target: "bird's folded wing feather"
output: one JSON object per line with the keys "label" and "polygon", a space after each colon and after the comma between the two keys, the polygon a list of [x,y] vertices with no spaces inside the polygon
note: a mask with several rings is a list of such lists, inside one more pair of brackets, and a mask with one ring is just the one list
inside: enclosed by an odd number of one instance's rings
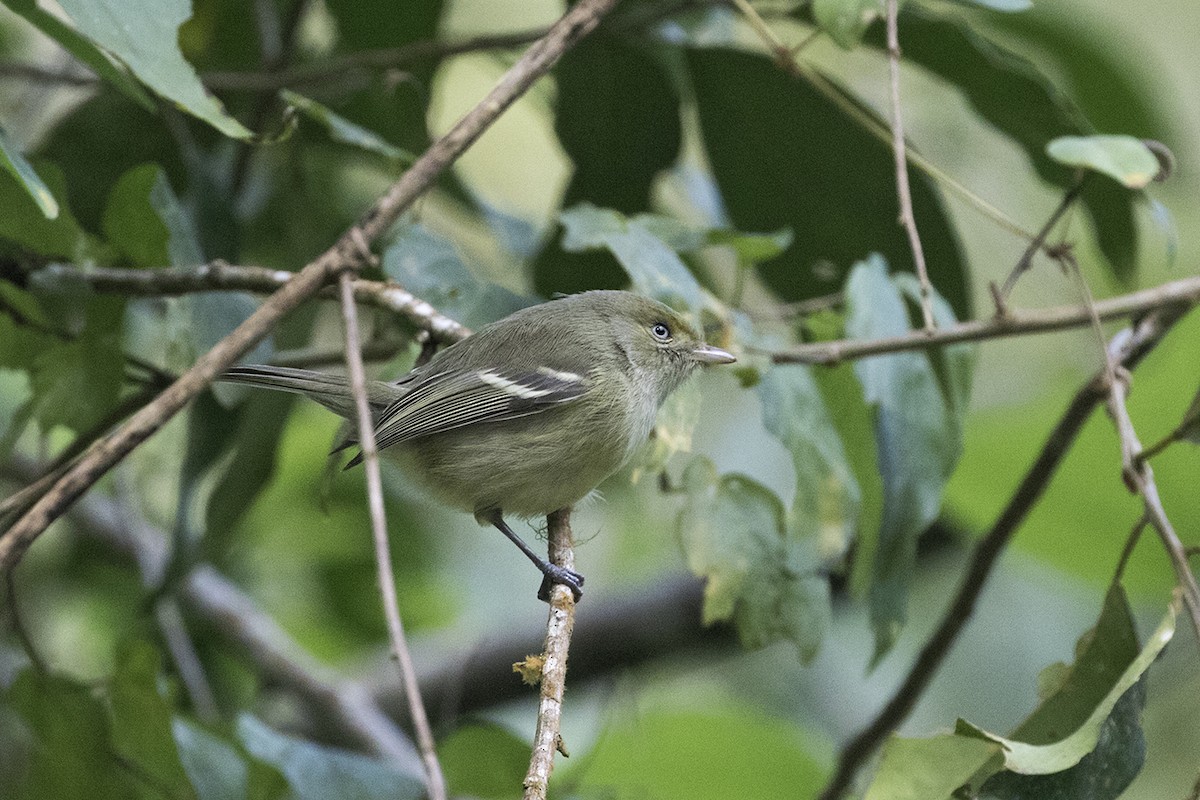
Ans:
{"label": "bird's folded wing feather", "polygon": [[530,371],[510,372],[492,369],[442,373],[420,382],[383,412],[376,427],[377,444],[381,448],[404,441],[484,422],[496,422],[535,414],[550,408],[580,399],[590,387],[587,377],[576,373],[543,368]]}

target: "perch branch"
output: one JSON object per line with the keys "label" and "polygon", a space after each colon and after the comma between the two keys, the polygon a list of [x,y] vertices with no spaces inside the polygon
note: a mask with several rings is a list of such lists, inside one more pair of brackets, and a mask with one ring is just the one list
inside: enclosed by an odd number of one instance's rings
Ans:
{"label": "perch branch", "polygon": [[284,315],[320,289],[341,271],[357,268],[363,257],[363,245],[379,238],[441,174],[460,155],[573,44],[592,30],[617,0],[580,0],[502,76],[490,93],[432,145],[336,243],[293,276],[238,327],[203,356],[184,375],[112,433],[96,442],[0,539],[0,570],[10,569],[39,535],[90,487],[137,446],[151,436],[228,367],[264,337]]}
{"label": "perch branch", "polygon": [[[568,652],[575,619],[575,602],[570,588],[556,583],[550,589],[550,606],[545,644],[542,657],[538,714],[530,765],[524,781],[524,800],[545,800],[555,752],[567,753],[560,734],[562,703],[565,686]],[[548,518],[548,549],[551,563],[569,569],[574,569],[573,539],[570,524],[570,508],[554,511]]]}
{"label": "perch branch", "polygon": [[[1010,311],[1005,316],[964,322],[941,328],[931,334],[919,331],[901,336],[868,340],[841,340],[809,344],[772,354],[772,359],[777,363],[833,364],[872,355],[927,348],[961,342],[982,340],[1068,329],[1092,324],[1092,314],[1085,305],[1073,305],[1038,310]],[[1186,308],[1200,304],[1200,276],[1193,276],[1132,293],[1098,301],[1094,305],[1096,315],[1102,320],[1136,316],[1158,309],[1173,307]]]}
{"label": "perch branch", "polygon": [[900,61],[901,53],[898,35],[898,0],[886,0],[886,32],[889,65],[892,142],[896,175],[896,185],[899,207],[899,219],[907,234],[920,287],[920,301],[925,331],[930,332],[936,329],[932,306],[932,288],[929,280],[922,246],[913,211],[908,172],[907,153],[903,125],[900,92]]}
{"label": "perch branch", "polygon": [[345,332],[345,355],[354,402],[359,445],[364,466],[378,579],[392,654],[398,664],[424,768],[430,800],[446,800],[446,784],[436,753],[434,740],[419,690],[418,681],[400,615],[390,554],[379,461],[374,431],[374,422],[367,395],[366,379],[360,348],[356,303],[350,273],[342,273],[339,279],[342,315]]}
{"label": "perch branch", "polygon": [[[938,626],[922,648],[902,683],[870,724],[846,744],[840,754],[834,774],[820,795],[820,800],[837,800],[846,792],[860,767],[869,759],[886,737],[905,720],[934,677],[959,634],[966,625],[1000,555],[1023,520],[1042,494],[1092,412],[1110,393],[1103,369],[1078,391],[1010,500],[989,532],[976,545],[959,589]],[[1114,361],[1130,370],[1157,345],[1187,309],[1172,306],[1157,310],[1138,322],[1129,336],[1120,336]]]}

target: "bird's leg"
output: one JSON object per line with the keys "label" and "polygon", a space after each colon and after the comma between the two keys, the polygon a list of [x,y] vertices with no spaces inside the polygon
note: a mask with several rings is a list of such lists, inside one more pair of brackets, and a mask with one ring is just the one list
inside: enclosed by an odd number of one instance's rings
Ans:
{"label": "bird's leg", "polygon": [[576,602],[581,599],[584,576],[572,570],[548,562],[539,556],[515,533],[511,529],[503,519],[501,512],[495,511],[488,515],[488,521],[508,538],[523,552],[544,575],[544,579],[538,593],[538,598],[548,603],[551,584],[562,584],[570,589]]}

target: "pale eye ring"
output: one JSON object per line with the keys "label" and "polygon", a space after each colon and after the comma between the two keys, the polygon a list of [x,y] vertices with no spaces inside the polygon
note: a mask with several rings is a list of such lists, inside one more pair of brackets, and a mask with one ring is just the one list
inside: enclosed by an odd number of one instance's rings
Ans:
{"label": "pale eye ring", "polygon": [[654,324],[651,328],[652,335],[657,339],[661,341],[669,341],[671,338],[671,329],[664,323],[659,322]]}

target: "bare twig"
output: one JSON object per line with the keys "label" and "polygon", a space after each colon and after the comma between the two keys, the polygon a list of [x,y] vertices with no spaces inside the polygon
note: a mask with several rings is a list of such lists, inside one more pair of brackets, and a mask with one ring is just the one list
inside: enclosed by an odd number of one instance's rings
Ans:
{"label": "bare twig", "polygon": [[1125,569],[1140,538],[1145,528],[1149,522],[1144,512],[1129,532],[1111,582],[1114,586],[1121,582]]}
{"label": "bare twig", "polygon": [[0,579],[4,584],[5,605],[8,611],[9,624],[16,638],[31,664],[36,671],[44,674],[48,672],[48,668],[24,623],[18,602],[15,577],[17,571],[13,570],[4,575],[0,575]]}
{"label": "bare twig", "polygon": [[173,597],[165,597],[154,603],[154,616],[171,659],[193,709],[198,717],[209,724],[218,721],[219,713],[215,698],[196,649],[189,635],[178,601]]}
{"label": "bare twig", "polygon": [[900,211],[899,219],[907,234],[920,287],[920,302],[925,330],[932,333],[936,328],[932,307],[932,288],[929,281],[922,245],[918,232],[913,211],[908,171],[900,94],[900,63],[901,53],[898,35],[898,0],[887,0],[885,9],[889,63],[892,141],[896,175],[896,187]]}
{"label": "bare twig", "polygon": [[1086,181],[1086,174],[1077,177],[1074,183],[1064,194],[1059,204],[1030,243],[1008,276],[1000,290],[1000,297],[1006,301],[1017,281],[1030,267],[1035,254],[1046,246],[1046,241],[1053,228],[1078,198]]}
{"label": "bare twig", "polygon": [[[841,340],[809,344],[771,355],[776,363],[832,364],[878,354],[928,348],[941,345],[1068,329],[1092,324],[1092,314],[1086,306],[1074,305],[1037,310],[1019,311],[1011,310],[1003,317],[969,321],[941,328],[932,334],[915,332],[902,336],[868,340]],[[1174,307],[1185,308],[1200,304],[1200,276],[1193,276],[1156,287],[1096,302],[1093,308],[1101,321],[1139,315],[1155,309]]]}
{"label": "bare twig", "polygon": [[446,800],[446,783],[437,758],[434,740],[419,690],[418,680],[406,639],[399,610],[389,547],[379,461],[374,432],[374,422],[367,397],[366,378],[361,356],[356,306],[350,273],[343,273],[339,279],[342,315],[345,329],[345,355],[354,402],[359,445],[364,466],[376,563],[384,612],[392,653],[398,664],[425,771],[427,788],[431,800]]}
{"label": "bare twig", "polygon": [[[554,583],[550,590],[550,606],[544,652],[542,658],[538,714],[530,765],[524,781],[524,800],[545,800],[555,752],[567,753],[560,734],[561,716],[569,646],[575,618],[575,602],[569,587]],[[569,508],[557,510],[547,517],[549,558],[552,563],[567,569],[574,569],[574,554]]]}
{"label": "bare twig", "polygon": [[283,316],[313,294],[341,271],[356,268],[362,261],[361,242],[377,240],[493,122],[573,45],[597,25],[601,16],[610,11],[617,0],[580,0],[504,74],[489,94],[431,146],[337,242],[291,278],[236,329],[198,359],[195,365],[151,403],[141,409],[110,435],[96,442],[0,539],[0,570],[10,569],[39,535],[107,471],[153,434],[224,371],[266,335]]}
{"label": "bare twig", "polygon": [[[821,800],[836,800],[846,792],[859,768],[869,759],[886,737],[905,720],[937,672],[961,631],[966,625],[1000,555],[1020,524],[1040,497],[1092,412],[1109,394],[1105,371],[1101,371],[1078,391],[1010,500],[988,533],[977,544],[958,591],[934,632],[926,642],[900,686],[870,724],[846,744],[840,754],[835,772],[820,795]],[[1130,370],[1158,344],[1185,311],[1174,306],[1157,310],[1139,321],[1130,335],[1117,337],[1118,351],[1114,353],[1114,361]]]}

